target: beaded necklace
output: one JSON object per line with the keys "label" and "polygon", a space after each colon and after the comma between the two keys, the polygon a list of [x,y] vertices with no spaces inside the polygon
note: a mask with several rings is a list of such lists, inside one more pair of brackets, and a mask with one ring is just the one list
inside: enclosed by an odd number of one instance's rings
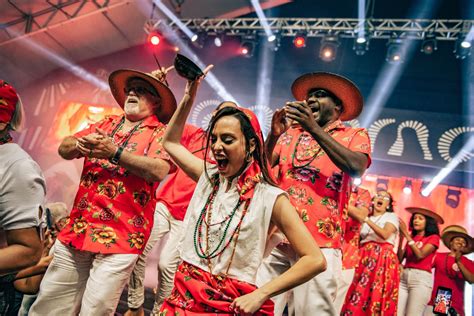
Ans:
{"label": "beaded necklace", "polygon": [[133,134],[137,131],[139,127],[141,127],[143,120],[142,120],[134,126],[123,139],[117,142],[115,140],[115,136],[119,129],[120,130],[123,126],[125,121],[125,117],[122,117],[121,121],[119,122],[110,135],[111,138],[113,143],[121,147],[126,147],[129,141]]}
{"label": "beaded necklace", "polygon": [[[307,166],[313,162],[315,158],[319,155],[322,150],[322,149],[318,142],[316,141],[315,140],[316,145],[310,150],[314,152],[309,158],[299,157],[297,156],[302,156],[298,154],[298,148],[303,138],[304,137],[308,137],[312,138],[311,134],[305,133],[301,133],[298,138],[292,155],[292,167],[295,168],[303,168]],[[334,128],[330,130],[329,129],[328,134],[331,135],[338,129]],[[296,164],[295,162],[295,159],[299,162],[303,164]],[[308,151],[304,151],[303,155],[307,152]],[[332,128],[331,124],[328,128]],[[306,163],[303,162],[306,161]]]}
{"label": "beaded necklace", "polygon": [[[215,258],[222,254],[229,246],[234,239],[234,243],[230,260],[226,270],[226,274],[228,273],[233,259],[242,223],[251,201],[240,198],[238,202],[230,214],[222,221],[211,224],[212,210],[212,206],[220,184],[219,177],[217,174],[213,178],[214,186],[198,218],[194,231],[194,247],[197,255],[202,259],[206,259],[209,267],[209,271],[212,275],[212,268],[211,259]],[[223,234],[222,234],[216,247],[211,251],[209,243],[209,228],[214,225],[226,223]],[[245,202],[241,217],[238,223],[233,230],[228,241],[224,243],[233,219],[239,207]],[[205,250],[203,243],[203,231],[205,228]]]}
{"label": "beaded necklace", "polygon": [[0,138],[0,145],[12,142],[12,138],[10,134],[8,132],[7,134]]}

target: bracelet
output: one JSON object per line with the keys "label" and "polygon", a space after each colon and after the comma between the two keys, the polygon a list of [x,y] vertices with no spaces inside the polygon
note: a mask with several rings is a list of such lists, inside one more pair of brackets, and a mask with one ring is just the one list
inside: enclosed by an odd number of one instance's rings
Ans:
{"label": "bracelet", "polygon": [[369,221],[369,217],[365,217],[363,221],[365,223],[367,223]]}
{"label": "bracelet", "polygon": [[120,162],[119,161],[124,149],[123,147],[118,147],[115,153],[112,158],[109,159],[110,162],[116,165]]}
{"label": "bracelet", "polygon": [[414,240],[410,240],[410,242],[409,240],[407,244],[410,246],[415,245],[415,241]]}

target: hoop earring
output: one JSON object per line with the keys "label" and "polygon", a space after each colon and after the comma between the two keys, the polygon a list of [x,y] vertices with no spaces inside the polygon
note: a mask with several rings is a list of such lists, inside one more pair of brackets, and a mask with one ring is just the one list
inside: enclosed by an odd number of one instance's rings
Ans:
{"label": "hoop earring", "polygon": [[248,151],[246,152],[245,161],[250,162],[252,159],[252,154]]}

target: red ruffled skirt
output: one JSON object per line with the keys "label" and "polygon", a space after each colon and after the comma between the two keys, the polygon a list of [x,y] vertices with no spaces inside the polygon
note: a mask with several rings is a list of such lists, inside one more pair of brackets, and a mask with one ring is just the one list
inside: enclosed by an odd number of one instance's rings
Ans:
{"label": "red ruffled skirt", "polygon": [[343,316],[353,316],[380,315],[391,316],[397,314],[398,292],[400,279],[398,258],[393,251],[393,245],[386,243],[369,242],[362,245],[360,249],[360,261],[355,273],[353,281],[348,291],[341,314]]}
{"label": "red ruffled skirt", "polygon": [[[254,291],[257,287],[248,283],[234,279],[213,275],[197,267],[183,261],[179,266],[174,279],[174,287],[170,296],[166,299],[161,308],[159,316],[206,315],[235,315],[230,309],[230,305],[234,299]],[[274,303],[268,299],[254,315],[273,315]]]}

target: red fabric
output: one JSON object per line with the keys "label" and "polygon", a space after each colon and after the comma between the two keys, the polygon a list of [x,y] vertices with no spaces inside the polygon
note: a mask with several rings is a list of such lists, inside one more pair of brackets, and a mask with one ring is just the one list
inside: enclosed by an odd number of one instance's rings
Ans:
{"label": "red fabric", "polygon": [[[98,253],[117,253],[140,254],[143,250],[153,226],[153,216],[156,203],[155,192],[159,182],[151,183],[104,159],[85,158],[79,188],[67,224],[58,237],[60,241],[76,249]],[[150,116],[144,120],[141,126],[130,139],[125,150],[140,156],[146,155],[153,158],[159,158],[169,162],[169,157],[163,148],[161,142],[166,126],[158,121],[155,116]],[[75,137],[79,137],[95,132],[95,128],[99,127],[109,134],[123,117],[111,116],[76,134]],[[128,136],[118,130],[114,137],[117,142]]]}
{"label": "red fabric", "polygon": [[393,251],[393,245],[386,243],[369,242],[362,245],[360,252],[361,260],[359,265],[356,269],[353,281],[347,293],[344,305],[341,312],[341,316],[350,316],[381,315],[392,316],[397,314],[398,292],[400,279],[398,259]]}
{"label": "red fabric", "polygon": [[[183,220],[190,200],[194,192],[196,182],[187,176],[185,172],[178,168],[176,172],[169,175],[167,179],[158,190],[157,194],[157,202],[161,202],[165,204],[173,217],[178,220]],[[181,140],[181,143],[196,156],[200,158],[204,158],[206,139],[205,133],[202,129],[195,126],[186,124],[183,133]]]}
{"label": "red fabric", "polygon": [[[406,246],[406,250],[405,255],[406,261],[404,267],[407,268],[412,268],[426,271],[431,273],[434,258],[436,254],[436,250],[424,258],[419,261],[414,254],[410,246]],[[437,235],[432,235],[427,237],[419,236],[415,236],[413,239],[416,245],[420,250],[424,245],[429,244],[433,245],[438,250],[440,242],[440,237]]]}
{"label": "red fabric", "polygon": [[[432,295],[429,305],[433,306],[438,286],[440,286],[452,289],[452,302],[451,307],[453,307],[459,315],[464,316],[464,290],[465,280],[457,265],[453,256],[449,256],[449,253],[437,253],[434,262],[433,267],[435,268],[434,283]],[[461,259],[462,264],[472,273],[474,273],[474,261],[471,260],[463,256]]]}
{"label": "red fabric", "polygon": [[0,123],[9,123],[12,117],[16,107],[17,101],[18,103],[19,98],[14,88],[3,80],[0,80]]}
{"label": "red fabric", "polygon": [[[248,294],[254,291],[256,287],[248,283],[234,279],[213,275],[197,267],[183,261],[179,266],[174,279],[174,287],[170,296],[166,299],[161,308],[160,315],[166,316],[201,315],[235,315],[230,309],[230,305],[235,298]],[[262,306],[259,311],[252,315],[273,315],[274,304],[271,300],[267,300]]]}
{"label": "red fabric", "polygon": [[[360,230],[362,225],[359,221],[354,219],[347,214],[347,211],[345,211],[344,216],[345,223],[344,234],[344,242],[342,248],[343,258],[342,263],[343,269],[351,269],[356,268],[360,260],[359,253]],[[369,209],[371,204],[371,197],[369,191],[358,186],[351,194],[350,203],[357,207],[364,207]]]}
{"label": "red fabric", "polygon": [[[298,126],[293,126],[280,137],[274,150],[279,156],[279,173],[278,182],[281,188],[288,192],[291,201],[296,208],[305,224],[320,247],[335,248],[341,248],[342,244],[343,222],[343,211],[348,199],[349,189],[349,176],[343,173],[330,159],[311,135]],[[353,128],[347,127],[340,121],[336,121],[325,129],[337,142],[353,151],[361,152],[367,155],[370,163],[370,141],[366,130],[361,128]],[[293,166],[293,160],[298,167]]]}

